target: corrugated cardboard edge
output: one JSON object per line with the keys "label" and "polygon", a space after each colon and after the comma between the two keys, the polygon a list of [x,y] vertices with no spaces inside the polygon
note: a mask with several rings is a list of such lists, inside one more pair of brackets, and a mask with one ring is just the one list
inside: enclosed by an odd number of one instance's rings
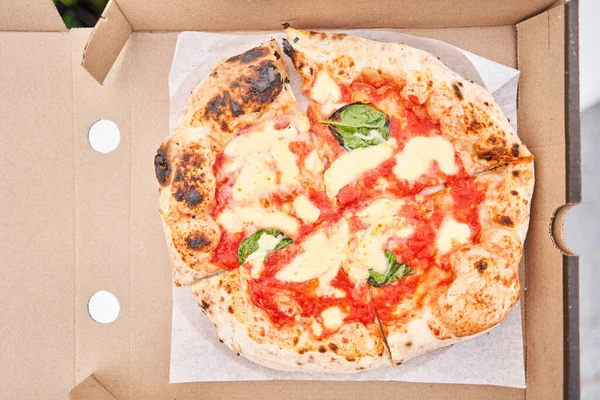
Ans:
{"label": "corrugated cardboard edge", "polygon": [[84,50],[81,64],[90,74],[97,81],[102,84],[107,75],[131,34],[133,30],[131,25],[119,7],[115,0],[110,0],[90,36]]}
{"label": "corrugated cardboard edge", "polygon": [[17,0],[0,0],[0,31],[10,31],[57,32],[66,31],[67,29],[60,16],[57,9],[52,0]]}
{"label": "corrugated cardboard edge", "polygon": [[[566,200],[568,204],[579,204],[582,199],[581,154],[579,89],[579,0],[572,0],[565,5],[565,123],[567,152],[566,156],[567,168],[567,196]],[[563,255],[563,312],[564,334],[564,398],[575,399],[580,398],[580,348],[579,325],[579,257],[572,255]]]}
{"label": "corrugated cardboard edge", "polygon": [[69,400],[117,400],[117,398],[110,393],[102,384],[95,379],[94,375],[91,375],[81,382],[70,391],[68,396]]}

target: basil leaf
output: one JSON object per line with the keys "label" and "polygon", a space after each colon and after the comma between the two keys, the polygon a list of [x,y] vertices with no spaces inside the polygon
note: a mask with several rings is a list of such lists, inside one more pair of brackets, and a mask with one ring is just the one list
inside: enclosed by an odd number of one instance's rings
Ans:
{"label": "basil leaf", "polygon": [[369,276],[367,283],[376,287],[382,287],[397,280],[401,279],[406,276],[414,273],[414,270],[406,264],[399,264],[396,260],[396,256],[386,249],[385,254],[387,262],[387,271],[383,273],[377,272],[372,269],[369,269]]}
{"label": "basil leaf", "polygon": [[259,249],[259,243],[260,238],[264,235],[270,235],[276,238],[280,238],[279,243],[275,246],[274,250],[279,250],[290,244],[294,241],[282,232],[277,230],[269,229],[261,229],[256,232],[245,239],[240,245],[238,249],[238,260],[240,265],[243,264],[250,255]]}
{"label": "basil leaf", "polygon": [[389,133],[390,122],[386,115],[367,104],[355,103],[343,107],[331,115],[329,119],[318,122],[328,124],[331,132],[345,149],[349,151],[359,148],[363,148],[377,145],[389,140]]}

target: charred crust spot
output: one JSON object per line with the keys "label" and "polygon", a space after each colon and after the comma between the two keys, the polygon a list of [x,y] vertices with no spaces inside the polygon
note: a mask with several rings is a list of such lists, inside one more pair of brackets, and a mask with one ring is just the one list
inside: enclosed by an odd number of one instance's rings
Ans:
{"label": "charred crust spot", "polygon": [[518,170],[514,170],[513,172],[512,170],[512,174],[514,177],[518,177],[519,176],[519,172]]}
{"label": "charred crust spot", "polygon": [[287,22],[286,22],[282,24],[282,28],[284,29],[288,29],[290,26],[291,25]]}
{"label": "charred crust spot", "polygon": [[293,40],[294,43],[297,43],[299,41],[299,37],[295,37]]}
{"label": "charred crust spot", "polygon": [[279,53],[280,52],[274,51],[274,55],[277,60],[279,60],[281,57]]}
{"label": "charred crust spot", "polygon": [[207,247],[211,244],[211,242],[201,235],[200,232],[194,232],[186,238],[186,243],[188,247],[188,248],[199,251]]}
{"label": "charred crust spot", "polygon": [[226,293],[230,294],[232,293],[232,289],[230,285],[228,283],[225,288],[226,292]]}
{"label": "charred crust spot", "polygon": [[283,50],[285,54],[293,60],[294,58],[295,50],[288,40],[287,39],[283,39]]}
{"label": "charred crust spot", "polygon": [[515,190],[511,190],[511,194],[515,196],[519,195],[517,194],[519,193]]}
{"label": "charred crust spot", "polygon": [[231,314],[235,313],[234,312],[234,310],[232,306],[230,306],[232,305],[228,306],[228,312]]}
{"label": "charred crust spot", "polygon": [[453,89],[457,98],[460,100],[461,100],[464,98],[461,90],[458,84],[454,83],[453,82],[452,87]]}
{"label": "charred crust spot", "polygon": [[518,157],[519,155],[519,147],[520,147],[518,143],[514,143],[512,147],[512,154],[514,157]]}
{"label": "charred crust spot", "polygon": [[273,101],[283,89],[283,79],[272,60],[262,60],[258,64],[250,65],[243,75],[245,76],[230,84],[230,90],[225,89],[208,101],[204,111],[203,119],[214,121],[225,133],[231,130],[230,123],[234,119],[245,114],[255,112]]}
{"label": "charred crust spot", "polygon": [[307,350],[305,348],[301,348],[296,351],[301,355],[304,354]]}
{"label": "charred crust spot", "polygon": [[175,182],[183,181],[184,179],[184,177],[182,173],[180,172],[182,171],[177,171],[174,179]]}
{"label": "charred crust spot", "polygon": [[218,71],[214,70],[216,71],[214,71],[209,75],[212,77],[217,78],[218,76]]}
{"label": "charred crust spot", "polygon": [[256,60],[261,57],[267,56],[267,48],[263,47],[257,47],[235,56],[231,57],[226,61],[229,62],[239,61],[242,63],[250,63]]}
{"label": "charred crust spot", "polygon": [[219,342],[222,343],[224,343],[223,339],[219,338]]}
{"label": "charred crust spot", "polygon": [[487,269],[488,265],[487,261],[482,259],[483,260],[479,260],[474,263],[474,267],[480,272],[484,272]]}
{"label": "charred crust spot", "polygon": [[463,86],[463,84],[460,80],[459,82],[458,80],[457,85],[462,88]]}
{"label": "charred crust spot", "polygon": [[412,341],[407,341],[405,344],[406,347],[411,347],[413,345]]}
{"label": "charred crust spot", "polygon": [[398,361],[394,362],[396,366],[398,366],[402,364],[402,361]]}
{"label": "charred crust spot", "polygon": [[382,70],[381,69],[377,69],[377,73],[380,74],[382,74]]}
{"label": "charred crust spot", "polygon": [[318,349],[319,352],[321,353],[325,353],[327,351],[325,347],[326,346],[320,345]]}
{"label": "charred crust spot", "polygon": [[292,341],[293,341],[293,344],[294,346],[298,344],[299,340],[299,339],[298,337],[294,337]]}
{"label": "charred crust spot", "polygon": [[284,80],[284,83],[289,84],[290,84],[290,82],[289,78],[286,77]]}
{"label": "charred crust spot", "polygon": [[232,114],[235,117],[242,115],[244,113],[243,110],[240,105],[233,100],[234,99],[229,99],[229,103]]}
{"label": "charred crust spot", "polygon": [[510,227],[512,227],[514,226],[514,222],[512,220],[509,216],[501,215],[503,216],[498,217],[497,221],[502,225]]}
{"label": "charred crust spot", "polygon": [[166,156],[166,154],[162,146],[158,150],[154,160],[155,171],[156,177],[159,183],[164,186],[168,181],[171,172],[171,168]]}
{"label": "charred crust spot", "polygon": [[187,191],[181,188],[177,190],[174,196],[178,202],[185,201],[190,208],[192,208],[196,206],[202,202],[204,198],[202,194],[197,191],[195,187],[187,188]]}
{"label": "charred crust spot", "polygon": [[328,346],[331,350],[331,351],[336,352],[338,351],[338,346],[334,343],[329,343]]}
{"label": "charred crust spot", "polygon": [[297,361],[299,362],[296,362],[298,366],[302,366],[303,364],[304,363]]}
{"label": "charred crust spot", "polygon": [[204,310],[206,311],[207,310],[210,308],[210,304],[208,303],[204,300],[202,300],[200,304],[200,307]]}
{"label": "charred crust spot", "polygon": [[490,105],[486,100],[484,103],[485,106],[489,106]]}
{"label": "charred crust spot", "polygon": [[356,360],[356,358],[352,356],[347,356],[345,357],[348,362],[355,362]]}

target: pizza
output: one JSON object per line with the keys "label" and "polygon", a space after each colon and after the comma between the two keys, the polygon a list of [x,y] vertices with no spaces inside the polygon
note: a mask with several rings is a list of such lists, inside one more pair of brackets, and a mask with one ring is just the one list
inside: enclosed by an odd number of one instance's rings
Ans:
{"label": "pizza", "polygon": [[[296,30],[286,25],[282,49],[275,39],[219,63],[194,90],[176,128],[161,145],[155,157],[161,216],[176,285],[189,285],[202,310],[216,326],[220,340],[237,354],[262,365],[282,370],[345,373],[397,365],[413,357],[480,334],[499,324],[520,298],[518,268],[527,231],[534,178],[533,159],[488,91],[454,73],[432,55],[399,43],[381,43],[341,34]],[[302,112],[290,85],[283,57],[288,56],[303,79],[303,91],[310,101],[306,113]]]}

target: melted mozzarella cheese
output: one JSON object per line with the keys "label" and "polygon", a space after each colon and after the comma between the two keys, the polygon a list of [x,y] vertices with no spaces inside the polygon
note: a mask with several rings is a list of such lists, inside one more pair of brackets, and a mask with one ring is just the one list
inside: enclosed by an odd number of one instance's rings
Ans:
{"label": "melted mozzarella cheese", "polygon": [[277,189],[276,172],[277,168],[281,173],[281,183],[287,186],[295,184],[299,175],[299,171],[296,161],[296,156],[289,150],[289,143],[298,137],[298,131],[291,125],[284,129],[279,130],[274,128],[273,124],[267,124],[262,130],[254,131],[237,136],[228,143],[224,150],[224,154],[228,156],[224,166],[223,172],[240,171],[233,188],[232,198],[237,201],[245,201],[252,199],[261,194],[271,192]]}
{"label": "melted mozzarella cheese", "polygon": [[270,212],[260,207],[237,207],[233,209],[226,209],[219,215],[217,219],[219,223],[232,233],[242,232],[247,225],[253,225],[257,227],[277,229],[284,232],[289,235],[294,235],[297,231],[298,227],[298,223],[296,219],[285,213],[280,211],[274,211]]}
{"label": "melted mozzarella cheese", "polygon": [[338,225],[331,229],[328,236],[324,231],[320,231],[314,234],[304,241],[301,245],[304,251],[295,257],[289,264],[284,267],[276,274],[276,278],[285,282],[305,282],[318,277],[319,283],[319,292],[325,294],[334,293],[334,288],[330,286],[330,283],[337,275],[342,262],[346,257],[348,247],[349,235],[349,228],[346,221],[342,220]]}
{"label": "melted mozzarella cheese", "polygon": [[321,314],[323,321],[323,325],[328,329],[333,330],[339,328],[343,321],[344,316],[339,307],[335,306],[325,309]]}
{"label": "melted mozzarella cheese", "polygon": [[471,235],[470,227],[466,224],[457,222],[453,219],[448,217],[443,221],[439,231],[439,235],[436,241],[436,245],[441,255],[450,251],[455,244],[464,244],[468,242]]}
{"label": "melted mozzarella cheese", "polygon": [[247,201],[256,198],[258,195],[271,192],[277,189],[276,171],[262,158],[257,158],[249,161],[241,170],[232,189],[232,196],[235,201]]}
{"label": "melted mozzarella cheese", "polygon": [[317,336],[319,336],[322,334],[323,330],[322,325],[315,321],[313,321],[312,326],[313,333]]}
{"label": "melted mozzarella cheese", "polygon": [[365,280],[368,276],[368,269],[372,269],[383,274],[387,269],[387,260],[385,256],[386,244],[389,239],[393,237],[400,238],[409,236],[414,232],[414,228],[403,218],[395,216],[403,204],[403,201],[394,199],[378,199],[366,208],[360,211],[357,215],[363,223],[368,224],[369,228],[356,234],[356,241],[357,245],[356,256],[348,268],[349,275],[355,280]]}
{"label": "melted mozzarella cheese", "polygon": [[341,98],[341,91],[339,87],[329,74],[323,71],[317,73],[314,84],[310,92],[310,97],[315,101],[322,104],[332,102],[338,102]]}
{"label": "melted mozzarella cheese", "polygon": [[254,279],[258,279],[264,267],[264,260],[267,254],[274,249],[280,243],[284,236],[276,236],[265,234],[263,234],[258,241],[258,249],[251,254],[246,258],[246,262],[250,263],[252,265],[251,272],[251,277]]}
{"label": "melted mozzarella cheese", "polygon": [[341,189],[353,181],[359,178],[363,173],[374,168],[391,157],[396,143],[394,139],[391,139],[378,145],[365,148],[359,148],[343,154],[332,163],[329,169],[325,172],[324,177],[327,192],[331,197],[335,197]]}
{"label": "melted mozzarella cheese", "polygon": [[408,141],[403,151],[396,158],[397,162],[393,171],[397,178],[412,181],[417,179],[427,171],[433,161],[437,161],[439,167],[445,174],[450,175],[457,173],[458,169],[455,163],[455,153],[453,145],[448,141],[443,138],[439,137],[416,137]]}
{"label": "melted mozzarella cheese", "polygon": [[317,220],[320,214],[320,209],[313,205],[307,197],[302,194],[294,199],[293,204],[295,214],[306,223],[312,223]]}
{"label": "melted mozzarella cheese", "polygon": [[316,150],[312,150],[306,158],[304,162],[304,165],[307,170],[314,173],[315,174],[319,174],[323,172],[324,166],[322,160],[320,159]]}

